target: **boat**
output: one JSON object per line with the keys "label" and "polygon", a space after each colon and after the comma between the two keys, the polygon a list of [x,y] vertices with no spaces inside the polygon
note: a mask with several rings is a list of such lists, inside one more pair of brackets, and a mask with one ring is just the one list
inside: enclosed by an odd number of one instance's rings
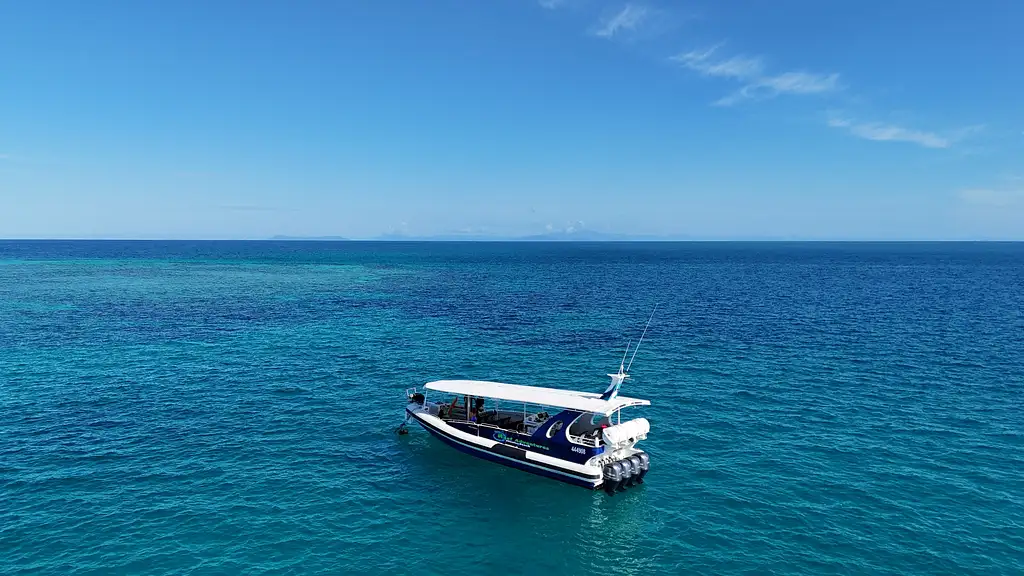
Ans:
{"label": "boat", "polygon": [[622,409],[650,405],[650,401],[618,395],[622,384],[629,377],[624,354],[617,373],[608,375],[612,380],[603,393],[577,391],[486,381],[453,379],[428,382],[423,387],[406,389],[406,419],[398,428],[399,433],[407,433],[406,424],[413,419],[433,436],[461,452],[517,469],[591,489],[602,489],[611,495],[641,483],[650,469],[650,456],[635,445],[646,439],[651,427],[646,417],[621,421]]}

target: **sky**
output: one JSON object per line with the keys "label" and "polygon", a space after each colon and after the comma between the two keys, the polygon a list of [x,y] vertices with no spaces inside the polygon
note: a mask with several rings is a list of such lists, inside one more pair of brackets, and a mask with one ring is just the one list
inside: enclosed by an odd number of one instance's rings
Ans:
{"label": "sky", "polygon": [[0,0],[0,238],[264,238],[276,235],[372,238],[382,234],[466,234],[508,236],[581,230],[694,239],[1024,239],[1024,3],[1017,0],[939,1],[702,0],[688,1],[537,0],[111,1]]}

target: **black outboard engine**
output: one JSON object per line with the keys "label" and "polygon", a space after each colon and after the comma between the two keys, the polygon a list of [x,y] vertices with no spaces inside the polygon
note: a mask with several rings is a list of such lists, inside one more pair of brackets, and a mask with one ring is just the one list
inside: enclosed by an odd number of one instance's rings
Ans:
{"label": "black outboard engine", "polygon": [[604,474],[604,480],[603,484],[606,492],[610,495],[614,494],[618,488],[622,485],[625,479],[625,471],[622,462],[612,462],[604,467],[603,476]]}
{"label": "black outboard engine", "polygon": [[644,452],[641,452],[633,457],[639,459],[640,465],[640,471],[637,477],[637,482],[642,483],[644,477],[649,470],[650,466],[649,462],[650,460],[648,454]]}

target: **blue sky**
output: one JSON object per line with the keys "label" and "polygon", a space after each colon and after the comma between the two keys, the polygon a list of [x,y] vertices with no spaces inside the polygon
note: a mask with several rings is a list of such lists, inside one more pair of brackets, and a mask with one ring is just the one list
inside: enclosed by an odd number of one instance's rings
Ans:
{"label": "blue sky", "polygon": [[900,239],[1024,238],[1024,3],[1010,0],[973,2],[757,0],[628,2],[597,0],[266,1],[84,2],[0,2],[0,237],[260,238],[276,235],[371,237],[391,231],[422,235],[462,232],[508,235],[575,229],[699,238]]}

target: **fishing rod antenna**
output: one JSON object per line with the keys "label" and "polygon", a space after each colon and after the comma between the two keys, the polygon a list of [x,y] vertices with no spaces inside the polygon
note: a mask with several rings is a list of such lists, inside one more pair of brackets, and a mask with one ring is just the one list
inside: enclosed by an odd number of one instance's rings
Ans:
{"label": "fishing rod antenna", "polygon": [[637,346],[634,350],[632,357],[631,355],[630,361],[626,368],[627,374],[632,364],[638,350],[642,342],[648,328],[659,305],[656,303],[653,311],[646,324]]}

